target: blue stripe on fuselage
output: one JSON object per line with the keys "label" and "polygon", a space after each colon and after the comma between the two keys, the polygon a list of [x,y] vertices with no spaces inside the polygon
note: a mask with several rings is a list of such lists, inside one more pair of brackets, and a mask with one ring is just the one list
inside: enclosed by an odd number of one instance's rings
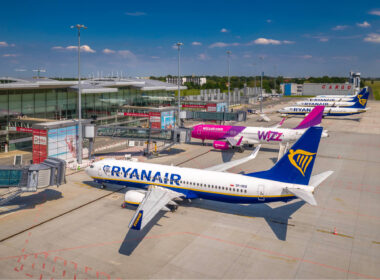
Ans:
{"label": "blue stripe on fuselage", "polygon": [[[244,196],[237,195],[221,194],[213,192],[205,191],[199,191],[191,189],[180,188],[173,186],[162,186],[158,185],[160,187],[167,188],[180,193],[183,193],[186,198],[200,198],[230,203],[252,204],[255,203],[265,203],[281,201],[286,202],[292,200],[296,198],[295,196],[275,196],[277,197],[264,196],[264,200],[260,197]],[[145,183],[126,181],[122,181],[114,179],[103,179],[95,178],[94,180],[99,183],[108,183],[127,186],[137,188],[147,189],[149,185],[157,185],[151,183]]]}

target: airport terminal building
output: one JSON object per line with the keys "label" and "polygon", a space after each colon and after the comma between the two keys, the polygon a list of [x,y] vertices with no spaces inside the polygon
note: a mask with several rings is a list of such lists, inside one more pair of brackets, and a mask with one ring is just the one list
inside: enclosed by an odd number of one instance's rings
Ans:
{"label": "airport terminal building", "polygon": [[[0,81],[0,152],[30,147],[32,143],[32,128],[34,124],[52,121],[73,119],[77,118],[78,86],[77,81],[63,81],[48,79],[22,79],[3,77]],[[123,114],[126,106],[149,106],[153,107],[170,106],[176,104],[175,95],[176,85],[153,80],[130,78],[123,79],[115,78],[101,78],[82,81],[81,91],[82,95],[82,119],[94,119],[99,123],[108,123],[117,122],[121,124],[132,120],[133,116]]]}

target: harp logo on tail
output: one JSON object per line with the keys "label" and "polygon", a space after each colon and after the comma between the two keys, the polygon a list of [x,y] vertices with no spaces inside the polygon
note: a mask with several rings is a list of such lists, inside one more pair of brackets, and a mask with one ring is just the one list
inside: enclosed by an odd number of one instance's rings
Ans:
{"label": "harp logo on tail", "polygon": [[362,99],[362,96],[364,95],[360,94],[359,93],[358,98],[360,100],[358,100],[361,105],[364,106],[366,104],[367,100],[368,99]]}
{"label": "harp logo on tail", "polygon": [[309,165],[316,153],[312,153],[299,149],[298,148],[295,152],[292,148],[291,150],[290,148],[288,156],[290,163],[300,171],[303,176],[305,176],[305,173]]}

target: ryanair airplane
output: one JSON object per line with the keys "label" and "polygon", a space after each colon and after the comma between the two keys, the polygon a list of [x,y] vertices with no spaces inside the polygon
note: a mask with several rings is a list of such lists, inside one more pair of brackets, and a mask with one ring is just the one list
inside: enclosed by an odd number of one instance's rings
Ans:
{"label": "ryanair airplane", "polygon": [[129,225],[131,229],[141,230],[159,211],[175,211],[178,206],[175,200],[200,198],[225,202],[246,204],[257,203],[266,203],[278,201],[286,202],[296,198],[301,199],[312,205],[317,205],[313,195],[315,188],[334,172],[327,171],[317,175],[311,176],[323,128],[319,127],[311,127],[303,135],[279,161],[270,170],[245,174],[235,174],[224,171],[250,160],[256,157],[260,146],[256,148],[250,156],[201,170],[197,169],[148,163],[108,159],[97,162],[86,169],[87,174],[100,184],[111,183],[141,189],[139,190],[128,190],[125,195],[125,202],[122,206],[129,204],[138,206],[136,211]]}
{"label": "ryanair airplane", "polygon": [[[352,106],[346,107],[330,107],[326,106],[324,107],[323,116],[344,116],[358,114],[365,112],[370,108],[366,108],[367,103],[369,95],[369,91],[367,91],[362,95],[358,94],[358,98],[356,102]],[[294,106],[290,107],[286,107],[279,110],[278,112],[284,115],[292,114],[295,115],[301,115],[308,114],[312,111],[313,107],[305,106]],[[338,102],[310,102],[315,105],[318,104],[336,103]]]}

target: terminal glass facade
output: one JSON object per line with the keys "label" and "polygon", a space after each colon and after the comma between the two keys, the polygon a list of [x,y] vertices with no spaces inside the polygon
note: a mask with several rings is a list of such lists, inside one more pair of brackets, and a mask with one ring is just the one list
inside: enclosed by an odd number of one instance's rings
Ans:
{"label": "terminal glass facade", "polygon": [[[31,140],[26,139],[32,135],[28,133],[16,131],[6,131],[10,121],[20,117],[24,120],[31,118],[58,120],[70,119],[77,118],[77,91],[70,88],[39,89],[14,89],[0,90],[0,151],[4,151],[4,144],[8,143],[9,150],[31,147]],[[127,87],[119,88],[117,92],[91,93],[82,94],[82,118],[97,118],[113,116],[122,111],[122,105],[143,106],[169,106],[175,104],[174,92],[168,92],[164,90],[150,91],[145,92],[135,88]],[[25,141],[18,141],[18,139],[25,139]]]}

